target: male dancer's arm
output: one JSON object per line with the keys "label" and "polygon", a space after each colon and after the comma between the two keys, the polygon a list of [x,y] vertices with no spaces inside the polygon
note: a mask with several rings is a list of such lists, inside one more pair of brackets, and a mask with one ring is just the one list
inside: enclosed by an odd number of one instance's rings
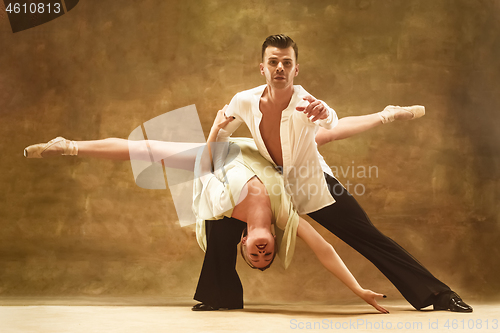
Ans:
{"label": "male dancer's arm", "polygon": [[316,255],[325,268],[329,270],[334,275],[358,296],[382,313],[389,313],[388,311],[377,303],[376,298],[382,298],[384,295],[376,293],[370,290],[362,288],[336,252],[332,245],[327,242],[308,222],[301,218],[300,217],[297,231],[297,235],[306,242]]}
{"label": "male dancer's arm", "polygon": [[312,95],[306,95],[303,99],[303,101],[299,102],[296,107],[296,110],[304,113],[309,120],[318,125],[324,129],[332,129],[337,126],[338,120],[337,113],[324,102],[320,100],[315,99]]}

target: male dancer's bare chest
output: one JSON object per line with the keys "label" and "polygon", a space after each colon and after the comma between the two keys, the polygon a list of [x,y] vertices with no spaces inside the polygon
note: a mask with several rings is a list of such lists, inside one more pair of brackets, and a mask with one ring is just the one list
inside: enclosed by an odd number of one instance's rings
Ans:
{"label": "male dancer's bare chest", "polygon": [[269,154],[275,163],[275,164],[279,166],[283,166],[283,162],[281,140],[280,133],[281,117],[282,111],[278,109],[273,109],[269,107],[262,103],[260,109],[262,114],[262,118],[259,126],[260,134]]}

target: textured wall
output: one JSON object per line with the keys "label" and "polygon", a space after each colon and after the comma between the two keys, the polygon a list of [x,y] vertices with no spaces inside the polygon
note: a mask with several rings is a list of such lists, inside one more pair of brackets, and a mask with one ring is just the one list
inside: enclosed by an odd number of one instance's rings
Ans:
{"label": "textured wall", "polygon": [[[499,295],[498,267],[500,214],[497,205],[499,197],[500,41],[500,0],[428,0],[246,1],[98,1],[82,0],[70,13],[39,27],[13,34],[4,14],[0,15],[0,296],[73,296],[77,295],[122,296],[162,296],[166,301],[193,295],[203,257],[191,227],[179,228],[169,191],[142,190],[135,185],[129,163],[65,157],[42,160],[26,160],[22,155],[23,147],[61,135],[76,140],[127,136],[136,126],[160,114],[190,104],[196,104],[206,134],[216,113],[236,92],[265,83],[258,70],[261,41],[271,33],[288,33],[300,47],[300,73],[295,82],[336,109],[340,117],[380,111],[386,105],[426,104],[427,116],[416,121],[386,125],[352,139],[330,144],[321,149],[328,163],[338,170],[339,180],[357,185],[358,199],[378,228],[399,242],[438,277],[465,296],[479,300]],[[301,241],[291,266],[286,272],[278,264],[262,274],[238,263],[248,302],[310,301],[341,302],[355,297],[323,268]],[[337,249],[362,285],[387,294],[393,299],[402,297],[370,263],[332,236],[321,231]],[[371,177],[358,172],[373,166]]]}

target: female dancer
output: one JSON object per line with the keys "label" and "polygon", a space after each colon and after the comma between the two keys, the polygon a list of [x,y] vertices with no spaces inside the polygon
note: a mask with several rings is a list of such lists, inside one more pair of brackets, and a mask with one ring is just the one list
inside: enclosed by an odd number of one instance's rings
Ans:
{"label": "female dancer", "polygon": [[[193,207],[198,220],[203,223],[205,219],[221,219],[225,217],[232,217],[247,223],[247,235],[242,237],[242,254],[246,262],[253,267],[265,270],[272,262],[277,251],[285,267],[289,264],[294,251],[295,235],[303,239],[312,249],[325,267],[336,276],[357,295],[384,314],[389,312],[378,304],[376,298],[384,296],[361,287],[344,264],[331,245],[324,240],[309,223],[298,216],[291,203],[290,197],[285,193],[282,176],[259,153],[251,139],[236,139],[231,142],[224,157],[214,152],[215,166],[222,161],[222,169],[214,168],[214,172],[210,172],[213,165],[210,148],[220,130],[233,119],[224,116],[224,110],[220,110],[217,115],[207,141],[207,149],[191,149],[202,148],[204,144],[170,143],[147,140],[147,151],[143,142],[112,139],[74,142],[59,137],[47,143],[30,146],[25,149],[25,157],[45,157],[62,154],[128,160],[132,152],[135,158],[150,160],[150,153],[164,160],[167,166],[193,170],[196,166],[199,177],[195,183],[194,203]],[[322,131],[318,133],[317,140],[319,144],[348,137],[394,119],[413,119],[413,113],[403,108],[391,107],[380,113],[358,117],[342,118],[336,131]],[[201,223],[197,228],[197,237],[202,248],[204,240],[204,227]],[[273,236],[271,232],[274,222],[276,225],[279,237]],[[192,154],[178,154],[190,149]],[[225,175],[218,177],[214,174],[221,172]]]}

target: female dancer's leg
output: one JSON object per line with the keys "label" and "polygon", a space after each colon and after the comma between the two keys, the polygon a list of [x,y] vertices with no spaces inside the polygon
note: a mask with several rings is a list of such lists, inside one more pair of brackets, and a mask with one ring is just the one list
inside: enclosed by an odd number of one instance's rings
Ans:
{"label": "female dancer's leg", "polygon": [[199,150],[206,143],[169,142],[153,140],[145,140],[135,141],[117,138],[109,138],[100,140],[82,141],[69,141],[62,138],[52,144],[48,143],[31,146],[25,149],[31,152],[35,150],[39,150],[41,156],[45,158],[47,157],[61,155],[69,145],[76,144],[77,148],[77,155],[84,157],[92,157],[104,159],[119,160],[139,160],[155,162],[163,160],[166,167],[179,168],[187,170],[194,170],[194,163]]}

